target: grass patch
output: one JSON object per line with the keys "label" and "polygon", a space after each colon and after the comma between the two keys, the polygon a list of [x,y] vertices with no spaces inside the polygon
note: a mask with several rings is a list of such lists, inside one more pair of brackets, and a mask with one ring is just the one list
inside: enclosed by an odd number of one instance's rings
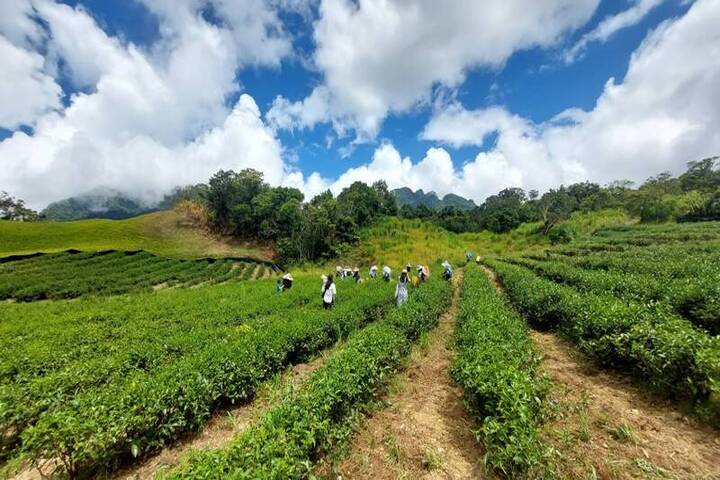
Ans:
{"label": "grass patch", "polygon": [[39,252],[54,252],[72,249],[91,251],[114,249],[119,250],[145,250],[158,255],[180,258],[247,256],[271,261],[274,256],[272,250],[266,247],[218,238],[208,234],[201,229],[185,225],[184,217],[173,211],[161,211],[123,220],[96,219],[66,222],[47,221],[39,222],[17,222],[0,220],[0,256],[18,255]]}

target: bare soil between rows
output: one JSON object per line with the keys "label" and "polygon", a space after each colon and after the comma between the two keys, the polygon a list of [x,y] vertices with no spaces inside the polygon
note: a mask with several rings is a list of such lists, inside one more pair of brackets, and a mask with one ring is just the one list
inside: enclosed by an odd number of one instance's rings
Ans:
{"label": "bare soil between rows", "polygon": [[385,402],[388,407],[374,412],[364,423],[350,445],[348,456],[332,467],[332,473],[324,473],[331,478],[364,479],[464,479],[484,477],[481,461],[484,453],[473,432],[475,422],[466,409],[461,388],[455,384],[450,375],[453,353],[451,342],[459,300],[458,283],[462,280],[460,271],[455,277],[456,287],[451,307],[441,318],[438,326],[429,335],[426,341],[415,347],[409,363],[399,376]]}
{"label": "bare soil between rows", "polygon": [[[551,463],[557,478],[578,479],[594,478],[605,479],[635,479],[639,478],[720,480],[720,432],[683,414],[679,407],[642,390],[634,380],[617,372],[603,370],[575,349],[573,345],[556,334],[530,330],[536,349],[542,356],[542,369],[556,384],[550,396],[550,418],[544,427],[543,438],[553,449]],[[492,270],[485,269],[496,288],[502,293],[502,288]]]}
{"label": "bare soil between rows", "polygon": [[290,366],[280,376],[275,384],[271,381],[265,383],[252,402],[218,412],[209,421],[200,431],[169,447],[164,449],[140,463],[119,471],[112,476],[114,480],[141,480],[154,478],[158,473],[170,470],[179,465],[183,458],[193,450],[212,449],[220,449],[226,447],[235,436],[247,428],[266,411],[281,400],[282,393],[301,384],[315,371],[325,363],[328,353],[324,352],[309,362]]}
{"label": "bare soil between rows", "polygon": [[[179,465],[184,457],[193,450],[212,449],[219,449],[228,445],[235,436],[243,431],[266,411],[281,400],[283,393],[307,380],[312,373],[323,365],[333,348],[323,352],[309,362],[290,366],[273,380],[266,381],[261,387],[253,400],[238,406],[221,410],[215,413],[200,431],[191,433],[175,443],[114,473],[111,478],[117,480],[138,480],[151,479],[161,472],[166,472]],[[34,468],[22,471],[12,480],[40,480],[44,478],[40,471]],[[51,469],[57,465],[50,461],[46,468]]]}

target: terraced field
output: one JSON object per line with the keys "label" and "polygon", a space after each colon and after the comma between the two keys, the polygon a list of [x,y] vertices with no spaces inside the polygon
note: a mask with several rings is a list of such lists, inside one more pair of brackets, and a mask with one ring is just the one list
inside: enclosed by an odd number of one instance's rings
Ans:
{"label": "terraced field", "polygon": [[591,243],[549,251],[544,254],[490,261],[489,265],[497,272],[514,303],[533,325],[543,329],[559,329],[585,352],[602,364],[633,373],[660,393],[687,400],[710,423],[720,422],[720,319],[720,266],[717,247],[720,237],[720,224],[710,223],[690,226],[680,225],[609,229],[598,232]]}
{"label": "terraced field", "polygon": [[109,251],[87,252],[72,251],[50,254],[0,258],[0,300],[12,299],[24,302],[39,300],[76,298],[85,295],[110,295],[134,292],[146,292],[169,287],[187,287],[276,276],[280,271],[278,267],[270,263],[259,263],[250,259],[221,259],[183,260],[161,257],[142,251]]}

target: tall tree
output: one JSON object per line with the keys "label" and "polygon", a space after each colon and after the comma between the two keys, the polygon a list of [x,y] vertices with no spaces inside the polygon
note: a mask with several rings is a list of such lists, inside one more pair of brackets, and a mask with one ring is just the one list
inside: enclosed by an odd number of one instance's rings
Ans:
{"label": "tall tree", "polygon": [[9,220],[31,221],[39,219],[37,212],[25,206],[24,200],[17,199],[3,190],[0,194],[0,219]]}

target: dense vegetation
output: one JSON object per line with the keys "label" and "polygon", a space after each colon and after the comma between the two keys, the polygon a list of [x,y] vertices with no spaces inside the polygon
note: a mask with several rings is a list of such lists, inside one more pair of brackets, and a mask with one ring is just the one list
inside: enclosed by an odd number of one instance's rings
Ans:
{"label": "dense vegetation", "polygon": [[174,474],[173,478],[253,479],[264,478],[301,479],[312,475],[312,462],[345,441],[351,433],[352,423],[362,411],[364,405],[383,388],[409,351],[412,342],[434,326],[451,299],[450,286],[441,280],[427,282],[413,294],[408,303],[390,312],[385,319],[358,332],[319,370],[299,392],[287,398],[278,406],[272,409],[254,426],[238,437],[225,449],[198,453]]}
{"label": "dense vegetation", "polygon": [[487,198],[479,207],[469,210],[450,207],[434,210],[421,205],[417,207],[405,206],[399,211],[404,218],[422,218],[454,232],[474,232],[485,230],[496,232],[508,232],[527,222],[542,222],[541,231],[558,244],[572,239],[573,232],[557,225],[575,212],[589,212],[612,208],[621,208],[644,222],[720,220],[720,158],[715,157],[688,163],[688,170],[676,178],[666,172],[650,178],[636,189],[630,181],[619,181],[603,186],[588,182],[578,183],[549,190],[542,195],[535,191],[526,192],[519,188],[509,188]]}
{"label": "dense vegetation", "polygon": [[471,406],[478,417],[482,442],[486,450],[485,464],[490,468],[499,470],[511,478],[523,475],[541,464],[544,450],[540,444],[538,434],[543,416],[543,400],[547,384],[538,374],[539,359],[534,352],[526,325],[521,317],[500,297],[484,272],[472,264],[466,268],[455,341],[458,355],[453,368],[453,376],[468,394]]}
{"label": "dense vegetation", "polygon": [[358,230],[382,215],[392,215],[396,213],[395,201],[382,181],[370,187],[360,181],[343,190],[336,199],[329,191],[317,196],[307,203],[303,203],[303,194],[296,188],[272,187],[264,182],[262,173],[248,169],[237,173],[230,171],[220,171],[210,179],[205,197],[210,223],[218,230],[240,236],[275,241],[283,260],[316,260],[332,258],[346,251],[357,239]]}
{"label": "dense vegetation", "polygon": [[26,206],[23,200],[15,198],[5,191],[0,191],[0,220],[27,221],[33,221],[38,219],[38,213]]}
{"label": "dense vegetation", "polygon": [[[36,305],[36,309],[8,309],[0,323],[0,340],[9,357],[4,361],[0,399],[0,430],[15,433],[3,439],[5,454],[19,453],[35,462],[57,458],[61,469],[73,475],[85,475],[114,465],[120,459],[144,454],[203,424],[217,407],[250,399],[260,383],[285,365],[305,358],[382,315],[391,298],[389,285],[381,281],[358,285],[349,282],[334,310],[321,310],[311,299],[317,297],[317,283],[306,277],[303,288],[275,296],[271,283],[263,281],[253,282],[247,286],[210,287],[184,292],[182,298],[162,295],[134,296],[111,302]],[[42,335],[32,335],[33,342],[18,344],[18,336],[29,336],[33,326],[51,314],[52,321],[42,327]],[[76,314],[82,312],[83,320],[77,325]],[[174,300],[178,307],[166,308]]]}
{"label": "dense vegetation", "polygon": [[717,335],[719,316],[717,304],[717,243],[720,237],[717,223],[707,223],[690,229],[677,225],[637,228],[608,229],[597,233],[593,242],[559,250],[544,256],[533,255],[531,259],[509,259],[510,263],[501,261],[488,261],[500,276],[511,299],[532,324],[543,329],[558,328],[601,364],[631,372],[659,393],[688,401],[712,424],[720,419],[720,339]]}
{"label": "dense vegetation", "polygon": [[72,298],[90,294],[115,294],[150,291],[154,288],[220,283],[232,280],[241,280],[269,276],[276,273],[275,267],[248,261],[242,262],[231,259],[180,260],[161,257],[142,251],[108,251],[83,253],[76,251],[43,255],[0,263],[0,301],[11,298],[20,301]]}

